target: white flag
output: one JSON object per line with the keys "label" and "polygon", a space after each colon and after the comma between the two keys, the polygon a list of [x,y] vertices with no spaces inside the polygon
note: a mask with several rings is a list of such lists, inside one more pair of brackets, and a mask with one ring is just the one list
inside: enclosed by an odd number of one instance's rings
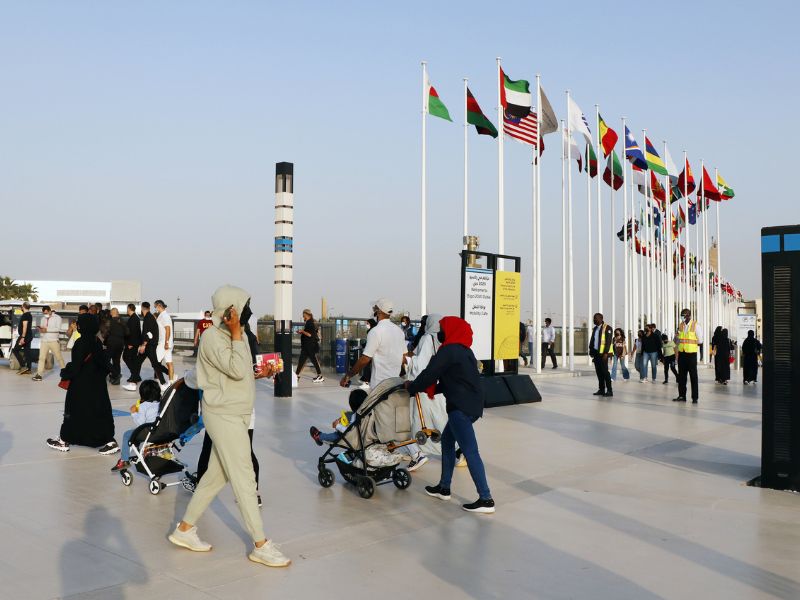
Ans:
{"label": "white flag", "polygon": [[668,148],[665,143],[665,155],[664,160],[666,168],[670,177],[678,177],[679,173],[675,164],[669,152]]}
{"label": "white flag", "polygon": [[568,115],[570,131],[574,133],[577,132],[583,134],[587,142],[591,144],[591,133],[586,119],[580,108],[570,96],[568,99],[568,103],[569,115]]}

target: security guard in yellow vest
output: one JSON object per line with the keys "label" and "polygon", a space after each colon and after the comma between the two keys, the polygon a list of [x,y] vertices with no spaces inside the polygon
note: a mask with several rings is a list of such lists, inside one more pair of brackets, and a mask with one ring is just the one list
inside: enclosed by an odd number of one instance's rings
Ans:
{"label": "security guard in yellow vest", "polygon": [[675,338],[678,369],[678,383],[679,395],[672,401],[681,402],[686,402],[687,382],[687,373],[691,380],[692,404],[698,404],[698,388],[697,361],[699,345],[703,343],[702,329],[698,322],[691,319],[691,311],[685,307],[681,312],[682,322],[679,324]]}
{"label": "security guard in yellow vest", "polygon": [[611,327],[603,322],[603,315],[600,313],[596,313],[593,320],[595,325],[589,343],[588,351],[593,360],[598,380],[598,390],[592,395],[608,397],[613,397],[613,393],[611,379],[608,367],[608,360],[612,353],[613,341],[613,335]]}

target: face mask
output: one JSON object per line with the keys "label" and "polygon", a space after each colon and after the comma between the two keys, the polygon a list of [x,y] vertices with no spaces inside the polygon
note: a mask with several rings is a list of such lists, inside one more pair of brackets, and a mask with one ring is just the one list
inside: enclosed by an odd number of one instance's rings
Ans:
{"label": "face mask", "polygon": [[376,320],[378,320],[378,316],[379,314],[376,310],[373,314],[373,318]]}
{"label": "face mask", "polygon": [[443,331],[439,331],[438,333],[437,331],[437,338],[439,342],[443,344],[445,341],[445,335]]}

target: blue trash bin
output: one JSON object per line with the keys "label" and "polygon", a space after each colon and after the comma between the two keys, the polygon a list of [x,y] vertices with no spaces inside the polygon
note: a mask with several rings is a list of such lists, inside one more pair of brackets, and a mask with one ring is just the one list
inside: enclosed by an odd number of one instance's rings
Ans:
{"label": "blue trash bin", "polygon": [[335,363],[336,373],[341,374],[346,373],[347,367],[348,351],[346,339],[337,338],[335,341]]}

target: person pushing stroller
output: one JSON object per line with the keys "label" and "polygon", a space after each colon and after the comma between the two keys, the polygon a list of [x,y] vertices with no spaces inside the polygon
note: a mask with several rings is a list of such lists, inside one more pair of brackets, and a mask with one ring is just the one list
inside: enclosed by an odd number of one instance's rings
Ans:
{"label": "person pushing stroller", "polygon": [[448,420],[441,437],[442,457],[441,475],[438,485],[425,487],[426,494],[447,501],[451,496],[450,486],[456,461],[455,445],[457,442],[466,459],[469,471],[479,495],[478,501],[461,505],[465,511],[480,513],[495,513],[495,505],[486,478],[485,470],[479,451],[473,425],[483,414],[483,401],[476,359],[471,349],[473,333],[470,325],[462,319],[453,316],[441,318],[438,336],[441,346],[428,365],[413,381],[406,382],[405,387],[411,395],[425,392],[433,386],[437,392],[445,395]]}

